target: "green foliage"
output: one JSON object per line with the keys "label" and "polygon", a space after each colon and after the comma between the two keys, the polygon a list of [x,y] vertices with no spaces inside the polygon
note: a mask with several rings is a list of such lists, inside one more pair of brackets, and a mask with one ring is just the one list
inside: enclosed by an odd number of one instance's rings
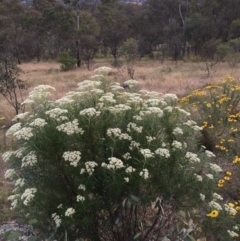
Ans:
{"label": "green foliage", "polygon": [[26,83],[19,78],[19,77],[22,72],[22,70],[18,67],[16,62],[14,58],[12,56],[8,55],[5,58],[0,61],[0,93],[8,102],[14,109],[16,114],[17,114],[21,111],[23,107],[21,106],[22,96],[23,91],[27,88]]}
{"label": "green foliage", "polygon": [[[13,195],[9,198],[12,202],[11,206],[15,211],[20,210],[31,219],[37,219],[39,228],[53,230],[57,227],[56,239],[60,240],[61,235],[70,240],[82,239],[93,240],[132,240],[155,239],[159,237],[169,237],[174,240],[178,237],[190,236],[190,231],[178,233],[186,227],[184,218],[179,216],[179,212],[186,212],[195,208],[200,208],[204,214],[210,209],[204,205],[212,199],[212,192],[219,170],[212,166],[210,159],[215,155],[198,146],[200,135],[199,128],[196,123],[190,120],[189,113],[177,106],[177,97],[173,94],[162,94],[143,90],[138,92],[123,92],[123,88],[117,82],[111,83],[104,77],[112,69],[104,67],[95,70],[96,75],[78,84],[77,90],[69,93],[64,97],[55,101],[49,101],[47,97],[52,87],[44,85],[36,87],[24,103],[29,112],[15,117],[21,121],[13,126],[6,132],[7,136],[12,135],[19,146],[19,150],[6,152],[3,157],[10,167],[5,174],[6,178],[14,182],[16,186]],[[129,79],[126,83],[130,91],[135,89],[137,81]],[[173,233],[171,228],[179,220],[183,220]]]}
{"label": "green foliage", "polygon": [[59,53],[57,60],[60,64],[61,62],[61,66],[60,66],[63,71],[68,71],[74,69],[76,65],[76,59],[70,54],[66,51]]}
{"label": "green foliage", "polygon": [[119,53],[120,55],[124,56],[127,65],[127,69],[129,77],[133,79],[134,77],[134,71],[135,73],[134,66],[134,60],[139,56],[138,49],[138,41],[135,39],[131,38],[127,40],[120,46]]}

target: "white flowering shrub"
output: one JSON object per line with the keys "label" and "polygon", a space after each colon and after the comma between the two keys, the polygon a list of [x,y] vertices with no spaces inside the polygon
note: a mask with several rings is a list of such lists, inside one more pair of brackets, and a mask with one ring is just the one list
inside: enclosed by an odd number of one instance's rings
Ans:
{"label": "white flowering shrub", "polygon": [[29,113],[16,124],[8,130],[7,135],[13,136],[19,145],[19,149],[6,152],[3,156],[9,167],[4,177],[15,182],[15,188],[10,198],[12,210],[19,210],[30,218],[34,218],[48,227],[57,227],[56,235],[60,241],[63,233],[67,234],[70,240],[82,239],[87,240],[152,240],[169,235],[168,231],[174,220],[174,214],[181,210],[190,210],[196,207],[200,207],[204,204],[210,208],[207,204],[213,200],[212,191],[216,178],[217,173],[221,170],[209,161],[215,156],[210,152],[199,146],[200,128],[190,118],[189,113],[177,107],[177,97],[172,94],[163,94],[142,90],[136,93],[127,92],[117,83],[110,83],[102,76],[80,82],[76,90],[69,93],[61,99],[54,101],[48,101],[48,94],[43,94],[51,88],[46,86],[38,87],[31,93],[30,98],[24,102]]}

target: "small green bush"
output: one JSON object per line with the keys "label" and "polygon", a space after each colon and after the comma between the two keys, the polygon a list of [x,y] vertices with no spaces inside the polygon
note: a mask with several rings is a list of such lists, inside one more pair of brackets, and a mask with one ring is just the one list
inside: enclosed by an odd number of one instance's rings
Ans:
{"label": "small green bush", "polygon": [[68,71],[74,69],[75,66],[77,61],[76,60],[75,58],[66,51],[59,53],[57,60],[61,64],[60,68],[64,71]]}

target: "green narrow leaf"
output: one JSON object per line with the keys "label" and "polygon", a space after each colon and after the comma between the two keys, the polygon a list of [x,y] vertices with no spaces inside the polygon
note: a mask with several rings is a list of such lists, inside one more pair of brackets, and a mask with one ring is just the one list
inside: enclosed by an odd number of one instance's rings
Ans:
{"label": "green narrow leaf", "polygon": [[180,212],[179,210],[180,215],[184,217],[185,219],[186,215],[185,212],[181,210]]}
{"label": "green narrow leaf", "polygon": [[133,195],[130,195],[130,198],[135,201],[138,202],[140,199],[137,197]]}
{"label": "green narrow leaf", "polygon": [[141,237],[141,233],[137,233],[134,237],[134,239],[137,239],[140,235]]}
{"label": "green narrow leaf", "polygon": [[5,238],[8,240],[12,240],[16,239],[21,236],[21,232],[17,232],[19,231],[11,233]]}
{"label": "green narrow leaf", "polygon": [[196,241],[196,240],[192,235],[188,234],[187,237],[188,237],[192,240],[190,241]]}
{"label": "green narrow leaf", "polygon": [[28,223],[31,225],[37,223],[39,221],[36,219],[30,219]]}

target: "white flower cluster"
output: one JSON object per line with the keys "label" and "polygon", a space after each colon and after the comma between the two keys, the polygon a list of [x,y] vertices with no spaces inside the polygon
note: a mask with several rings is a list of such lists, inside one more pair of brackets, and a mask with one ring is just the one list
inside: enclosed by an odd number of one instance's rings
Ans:
{"label": "white flower cluster", "polygon": [[168,158],[170,157],[170,153],[168,149],[164,148],[158,148],[155,152],[155,154],[159,155],[163,157]]}
{"label": "white flower cluster", "polygon": [[222,210],[222,208],[220,204],[213,200],[209,203],[210,208],[212,208],[218,210]]}
{"label": "white flower cluster", "polygon": [[13,169],[8,169],[7,171],[6,169],[5,176],[4,174],[5,179],[12,180],[15,175],[16,175],[16,171]]}
{"label": "white flower cluster", "polygon": [[75,209],[71,208],[68,208],[65,212],[65,216],[70,217],[71,216],[76,212]]}
{"label": "white flower cluster", "polygon": [[[114,94],[110,92],[105,93],[100,99],[99,97],[99,100],[100,102],[104,102],[114,103],[118,102],[114,99]],[[99,106],[102,107],[103,107],[103,103],[102,104],[102,105]]]}
{"label": "white flower cluster", "polygon": [[203,202],[205,199],[205,195],[201,193],[200,194],[200,198]]}
{"label": "white flower cluster", "polygon": [[46,90],[56,91],[57,90],[53,87],[49,85],[40,85],[36,87],[29,93],[29,96],[25,101],[21,103],[21,105],[30,104],[34,103],[35,100],[39,100],[44,99],[51,94],[51,93]]}
{"label": "white flower cluster", "polygon": [[85,163],[86,170],[90,176],[91,175],[92,175],[96,166],[97,166],[99,165],[95,162],[93,161],[89,161]]}
{"label": "white flower cluster", "polygon": [[138,126],[134,123],[130,122],[127,126],[127,131],[130,132],[131,132],[131,128],[132,129],[139,133],[142,133],[143,127],[142,126]]}
{"label": "white flower cluster", "polygon": [[103,75],[107,75],[113,70],[109,67],[103,66],[104,67],[100,67],[94,70],[95,75],[96,74]]}
{"label": "white flower cluster", "polygon": [[175,127],[177,128],[174,128],[172,133],[175,135],[182,135],[183,134],[183,130],[179,127]]}
{"label": "white flower cluster", "polygon": [[15,185],[16,186],[18,186],[23,187],[25,184],[25,179],[24,178],[20,178],[16,180]]}
{"label": "white flower cluster", "polygon": [[194,174],[196,178],[198,181],[202,181],[203,179],[204,178],[200,175]]}
{"label": "white flower cluster", "polygon": [[4,154],[2,156],[2,157],[4,161],[4,162],[8,162],[14,153],[13,151],[8,151],[4,152]]}
{"label": "white flower cluster", "polygon": [[100,80],[104,78],[104,75],[100,74],[97,74],[92,76],[91,75],[90,79],[94,79],[97,80],[95,79]]}
{"label": "white flower cluster", "polygon": [[22,140],[20,139],[24,140],[28,140],[32,137],[33,137],[32,129],[33,130],[31,127],[23,127],[23,128],[14,133],[13,136],[17,138],[15,139]]}
{"label": "white flower cluster", "polygon": [[21,129],[21,123],[17,123],[13,125],[6,131],[6,136],[12,135]]}
{"label": "white flower cluster", "polygon": [[210,179],[214,179],[213,175],[211,174],[206,174],[206,178],[207,177]]}
{"label": "white flower cluster", "polygon": [[44,119],[40,118],[37,118],[29,124],[30,126],[35,127],[42,127],[46,125],[47,123]]}
{"label": "white flower cluster", "polygon": [[101,166],[110,170],[112,169],[113,170],[119,169],[125,167],[123,163],[120,159],[114,157],[110,157],[109,159],[108,157],[109,163],[110,164],[107,164],[103,162]]}
{"label": "white flower cluster", "polygon": [[164,94],[162,97],[167,103],[171,102],[170,103],[174,101],[177,101],[178,99],[178,98],[175,94],[167,93],[168,94]]}
{"label": "white flower cluster", "polygon": [[200,162],[200,158],[198,158],[197,154],[191,152],[187,152],[185,156],[191,163],[199,163]]}
{"label": "white flower cluster", "polygon": [[78,195],[77,198],[77,202],[81,202],[80,201],[82,202],[85,201],[85,197],[84,197],[80,195]]}
{"label": "white flower cluster", "polygon": [[112,91],[120,91],[125,89],[119,84],[121,83],[115,82],[110,84],[112,85],[110,87]]}
{"label": "white flower cluster", "polygon": [[131,88],[139,84],[139,82],[133,79],[132,79],[125,81],[124,84],[125,85],[129,87],[130,88]]}
{"label": "white flower cluster", "polygon": [[54,214],[53,212],[52,217],[55,223],[57,228],[60,227],[62,221],[60,217],[60,216],[55,213]]}
{"label": "white flower cluster", "polygon": [[22,158],[23,156],[23,152],[27,149],[25,148],[20,148],[14,152],[14,155],[18,158]]}
{"label": "white flower cluster", "polygon": [[125,153],[123,156],[122,154],[123,159],[128,160],[132,158],[129,152]]}
{"label": "white flower cluster", "polygon": [[28,114],[29,116],[29,112],[24,112],[26,113],[21,113],[15,116],[12,120],[13,121],[18,121],[23,120]]}
{"label": "white flower cluster", "polygon": [[216,200],[223,200],[223,197],[220,195],[216,193],[213,193],[213,198],[214,202]]}
{"label": "white flower cluster", "polygon": [[205,149],[205,153],[207,157],[211,158],[212,157],[216,157],[214,153],[210,151],[206,150]]}
{"label": "white flower cluster", "polygon": [[65,96],[55,101],[56,104],[60,106],[63,106],[68,104],[72,104],[74,101],[75,100],[71,99],[71,96]]}
{"label": "white flower cluster", "polygon": [[121,129],[117,128],[109,128],[107,131],[107,135],[110,137],[116,138],[120,140],[132,140],[131,135],[130,137],[127,133],[123,133],[122,134]]}
{"label": "white flower cluster", "polygon": [[133,119],[138,121],[142,121],[143,119],[140,115],[136,115],[132,117],[134,118]]}
{"label": "white flower cluster", "polygon": [[10,210],[12,210],[16,208],[18,203],[18,198],[21,196],[18,194],[14,194],[16,195],[11,195],[8,197],[8,201],[9,199],[11,201],[11,205]]}
{"label": "white flower cluster", "polygon": [[191,114],[183,109],[179,108],[180,107],[175,107],[176,111],[177,109],[180,115],[181,114],[185,117],[186,116],[190,116]]}
{"label": "white flower cluster", "polygon": [[57,130],[65,133],[68,135],[78,134],[82,134],[84,133],[83,129],[78,127],[78,123],[79,124],[77,119],[73,119],[75,120],[65,123],[64,123],[56,127]]}
{"label": "white flower cluster", "polygon": [[23,156],[21,168],[22,167],[32,166],[37,163],[37,159],[36,152],[33,151],[29,152],[24,158]]}
{"label": "white flower cluster", "polygon": [[236,215],[237,211],[235,208],[228,206],[230,205],[224,204],[224,210],[230,215]]}
{"label": "white flower cluster", "polygon": [[103,83],[100,81],[89,80],[85,80],[81,82],[78,84],[78,86],[77,90],[82,91],[84,91],[95,88],[101,85]]}
{"label": "white flower cluster", "polygon": [[210,167],[212,170],[213,171],[217,173],[222,172],[223,171],[220,166],[216,165],[218,164],[209,163]]}
{"label": "white flower cluster", "polygon": [[136,169],[131,166],[130,166],[128,167],[127,167],[125,171],[127,172],[125,173],[131,173],[135,171]]}
{"label": "white flower cluster", "polygon": [[146,158],[150,158],[154,157],[154,153],[152,153],[150,149],[140,149],[140,153],[144,156],[144,158],[148,159]]}
{"label": "white flower cluster", "polygon": [[63,153],[63,157],[65,161],[69,161],[71,166],[77,167],[78,163],[81,158],[81,152],[79,151],[68,151]]}
{"label": "white flower cluster", "polygon": [[149,173],[147,169],[143,169],[140,173],[140,177],[141,175],[144,179],[148,179],[149,177]]}
{"label": "white flower cluster", "polygon": [[239,237],[239,234],[233,231],[229,230],[227,230],[227,231],[231,238],[232,237]]}
{"label": "white flower cluster", "polygon": [[59,116],[64,114],[68,113],[68,110],[59,108],[58,107],[53,109],[52,109],[45,112],[45,114],[49,116],[50,118],[55,119]]}
{"label": "white flower cluster", "polygon": [[146,136],[147,142],[149,143],[157,139],[155,138],[157,137],[148,136]]}
{"label": "white flower cluster", "polygon": [[121,113],[123,112],[131,109],[131,107],[127,105],[123,104],[119,104],[119,105],[112,106],[107,108],[110,112],[114,114]]}
{"label": "white flower cluster", "polygon": [[170,113],[174,110],[173,109],[171,106],[168,106],[163,109],[163,110]]}
{"label": "white flower cluster", "polygon": [[163,115],[163,110],[158,107],[147,107],[147,109],[143,111],[141,111],[139,112],[140,116],[156,115],[159,117],[162,117]]}
{"label": "white flower cluster", "polygon": [[27,206],[29,203],[34,197],[34,195],[37,191],[37,189],[35,188],[29,188],[25,189],[25,190],[21,197],[21,200],[25,200],[23,202],[23,204]]}
{"label": "white flower cluster", "polygon": [[179,142],[175,140],[172,142],[172,147],[176,149],[182,149],[183,146],[182,143]]}
{"label": "white flower cluster", "polygon": [[163,101],[160,99],[155,98],[151,98],[147,100],[146,100],[145,104],[146,103],[150,106],[157,106]]}
{"label": "white flower cluster", "polygon": [[131,141],[129,148],[131,150],[133,150],[135,148],[139,149],[140,145],[140,143],[133,141]]}
{"label": "white flower cluster", "polygon": [[80,112],[79,114],[83,116],[94,117],[95,116],[99,116],[101,112],[100,111],[96,111],[96,109],[94,108],[89,108],[85,109],[81,111]]}
{"label": "white flower cluster", "polygon": [[86,189],[85,185],[81,184],[80,184],[78,188],[80,190],[81,190],[85,191]]}
{"label": "white flower cluster", "polygon": [[124,179],[128,184],[129,180],[129,177],[125,177]]}

